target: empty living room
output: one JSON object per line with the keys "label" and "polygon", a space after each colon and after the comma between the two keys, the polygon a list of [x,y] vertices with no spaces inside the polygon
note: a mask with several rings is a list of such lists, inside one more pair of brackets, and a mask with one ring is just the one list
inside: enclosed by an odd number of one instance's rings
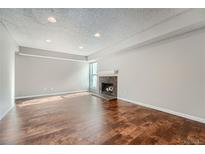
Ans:
{"label": "empty living room", "polygon": [[205,8],[199,8],[65,8],[28,8],[0,8],[0,145],[7,145],[205,145],[205,139]]}

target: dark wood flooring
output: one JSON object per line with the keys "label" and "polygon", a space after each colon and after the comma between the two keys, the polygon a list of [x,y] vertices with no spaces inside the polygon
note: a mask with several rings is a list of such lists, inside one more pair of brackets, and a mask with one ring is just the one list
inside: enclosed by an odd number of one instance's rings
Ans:
{"label": "dark wood flooring", "polygon": [[119,100],[108,101],[106,102],[99,98],[86,93],[79,93],[81,94],[66,95],[32,99],[31,100],[27,99],[17,101],[16,107],[7,114],[5,118],[0,121],[0,144],[205,144],[205,124],[203,124],[179,117],[162,112],[154,110]]}

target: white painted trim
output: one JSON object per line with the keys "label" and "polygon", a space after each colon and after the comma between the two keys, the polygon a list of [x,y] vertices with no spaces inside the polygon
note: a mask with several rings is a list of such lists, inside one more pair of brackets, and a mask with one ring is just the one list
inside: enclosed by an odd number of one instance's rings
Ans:
{"label": "white painted trim", "polygon": [[21,56],[25,56],[39,58],[53,59],[58,60],[64,60],[71,61],[84,62],[88,63],[87,60],[80,60],[76,59],[62,58],[58,57],[44,56],[29,54],[28,54],[17,52],[17,54]]}
{"label": "white painted trim", "polygon": [[143,103],[136,101],[126,99],[118,97],[118,99],[131,103],[143,106],[149,108],[157,110],[171,114],[185,118],[196,121],[201,123],[205,123],[205,119],[200,117],[194,116],[187,114],[174,111],[169,109],[164,109],[166,108],[159,107],[152,105]]}
{"label": "white painted trim", "polygon": [[100,76],[117,76],[118,74],[118,70],[108,70],[99,72],[98,73],[97,75]]}
{"label": "white painted trim", "polygon": [[5,116],[15,105],[12,105],[9,109],[0,116],[0,120],[2,120]]}
{"label": "white painted trim", "polygon": [[34,95],[20,96],[15,97],[15,99],[31,98],[39,97],[48,96],[52,96],[66,94],[78,93],[83,92],[88,92],[88,90],[81,90],[77,91],[72,91],[60,92],[56,93],[44,94]]}
{"label": "white painted trim", "polygon": [[96,76],[101,77],[108,77],[106,76],[110,77],[114,76],[118,76],[118,74],[101,74]]}

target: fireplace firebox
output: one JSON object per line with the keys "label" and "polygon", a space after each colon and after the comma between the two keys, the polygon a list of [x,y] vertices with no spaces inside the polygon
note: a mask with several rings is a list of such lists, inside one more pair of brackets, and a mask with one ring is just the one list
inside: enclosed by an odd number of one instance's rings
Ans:
{"label": "fireplace firebox", "polygon": [[109,95],[113,95],[113,92],[114,88],[112,83],[106,83],[102,82],[101,85],[102,83],[101,90],[103,94],[105,94]]}

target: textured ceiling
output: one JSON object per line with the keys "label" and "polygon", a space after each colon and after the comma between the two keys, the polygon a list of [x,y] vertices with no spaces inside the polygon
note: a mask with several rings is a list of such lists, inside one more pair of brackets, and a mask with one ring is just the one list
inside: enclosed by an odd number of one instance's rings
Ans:
{"label": "textured ceiling", "polygon": [[[118,42],[130,37],[149,28],[181,13],[187,9],[0,9],[0,19],[4,24],[13,36],[17,43],[21,46],[43,49],[81,55],[88,55],[92,53],[96,52],[108,46],[114,45]],[[50,16],[56,17],[57,23],[49,23],[46,19]],[[101,38],[95,38],[93,35],[97,32],[101,34]],[[51,44],[46,42],[47,38],[48,39],[52,40]],[[79,49],[79,46],[83,46],[83,49]]]}

